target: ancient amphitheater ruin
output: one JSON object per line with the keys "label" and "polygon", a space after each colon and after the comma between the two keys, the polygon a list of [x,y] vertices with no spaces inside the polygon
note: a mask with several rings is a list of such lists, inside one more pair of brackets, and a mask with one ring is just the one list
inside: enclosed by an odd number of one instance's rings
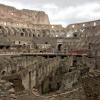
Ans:
{"label": "ancient amphitheater ruin", "polygon": [[33,11],[25,9],[23,10],[19,10],[15,8],[3,5],[0,5],[0,100],[100,100],[100,43],[100,20],[91,21],[91,22],[78,23],[69,25],[65,28],[60,25],[51,25],[49,21],[48,15],[41,11]]}

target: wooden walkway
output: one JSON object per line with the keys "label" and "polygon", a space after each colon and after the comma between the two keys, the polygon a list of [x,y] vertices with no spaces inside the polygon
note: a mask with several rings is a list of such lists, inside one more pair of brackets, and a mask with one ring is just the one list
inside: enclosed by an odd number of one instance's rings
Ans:
{"label": "wooden walkway", "polygon": [[0,53],[0,56],[64,56],[62,57],[67,56],[69,56],[74,55],[72,56],[77,55],[88,55],[84,53],[85,54],[81,54],[71,53],[73,54],[69,53],[51,53],[47,52],[43,53],[17,53],[13,52],[15,53],[11,52],[7,52],[9,53]]}

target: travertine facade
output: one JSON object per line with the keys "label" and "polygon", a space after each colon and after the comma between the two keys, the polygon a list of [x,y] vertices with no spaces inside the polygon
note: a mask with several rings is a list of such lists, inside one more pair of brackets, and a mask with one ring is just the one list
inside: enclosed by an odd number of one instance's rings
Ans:
{"label": "travertine facade", "polygon": [[34,24],[50,24],[49,19],[47,14],[44,13],[46,12],[40,11],[36,11],[24,9],[23,10],[19,10],[13,7],[2,5],[0,5],[0,24],[9,25],[23,26],[21,27],[25,26],[28,27],[31,23],[31,25]]}

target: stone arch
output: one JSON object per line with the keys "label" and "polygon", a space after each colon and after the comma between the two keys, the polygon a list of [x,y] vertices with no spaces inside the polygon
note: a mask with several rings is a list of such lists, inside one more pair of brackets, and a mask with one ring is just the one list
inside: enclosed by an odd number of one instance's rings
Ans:
{"label": "stone arch", "polygon": [[73,36],[74,38],[78,37],[78,32],[74,32],[76,33],[73,33]]}
{"label": "stone arch", "polygon": [[4,69],[1,73],[1,75],[5,75],[6,73],[6,71]]}
{"label": "stone arch", "polygon": [[24,33],[22,32],[20,34],[22,38],[24,35]]}
{"label": "stone arch", "polygon": [[12,76],[5,77],[5,79],[12,83],[13,83],[15,91],[17,92],[25,90],[25,88],[23,84],[22,85],[22,80],[21,76],[17,75],[13,75],[13,78],[10,77]]}
{"label": "stone arch", "polygon": [[34,33],[33,36],[34,37],[35,37]]}
{"label": "stone arch", "polygon": [[26,29],[22,28],[22,31],[25,32],[25,30]]}
{"label": "stone arch", "polygon": [[46,35],[46,30],[42,30],[42,36],[45,37]]}
{"label": "stone arch", "polygon": [[57,50],[61,52],[62,46],[62,44],[58,44],[57,49]]}
{"label": "stone arch", "polygon": [[17,32],[16,28],[13,28],[12,26],[13,34],[15,37],[17,35],[16,30]]}
{"label": "stone arch", "polygon": [[2,26],[0,26],[0,29],[2,29]]}
{"label": "stone arch", "polygon": [[48,42],[45,42],[45,44],[48,44]]}

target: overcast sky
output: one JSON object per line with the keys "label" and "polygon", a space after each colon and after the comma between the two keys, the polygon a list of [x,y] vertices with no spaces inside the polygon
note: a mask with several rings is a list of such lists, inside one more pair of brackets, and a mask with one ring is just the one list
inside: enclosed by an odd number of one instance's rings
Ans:
{"label": "overcast sky", "polygon": [[16,7],[16,8],[21,9],[26,8],[24,9],[40,10],[45,11],[49,16],[49,17],[51,24],[58,24],[67,25],[73,23],[85,21],[96,20],[96,19],[100,19],[100,0],[0,0],[0,3]]}

